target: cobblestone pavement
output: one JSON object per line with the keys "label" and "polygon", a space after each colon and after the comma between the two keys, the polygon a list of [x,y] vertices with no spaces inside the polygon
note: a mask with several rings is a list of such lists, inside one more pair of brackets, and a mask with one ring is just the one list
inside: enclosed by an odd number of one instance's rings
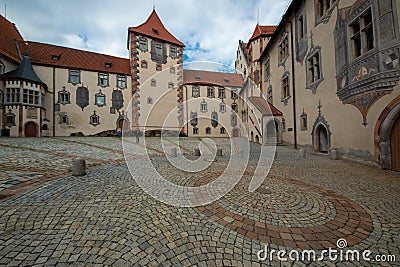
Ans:
{"label": "cobblestone pavement", "polygon": [[[152,157],[151,161],[154,168],[168,180],[178,185],[199,186],[215,180],[225,169],[230,151],[228,139],[216,139],[217,147],[223,149],[224,156],[220,157],[205,170],[197,173],[188,173],[177,169],[168,163],[158,139],[147,139],[138,143],[126,140],[135,149],[124,155],[121,140],[114,138],[56,138],[26,139],[0,138],[0,266],[85,266],[258,266],[378,266],[400,266],[400,173],[383,171],[374,166],[338,160],[330,160],[327,155],[309,153],[306,159],[299,158],[297,151],[287,147],[277,147],[277,156],[270,173],[260,188],[253,192],[247,190],[251,178],[256,165],[259,146],[253,144],[249,164],[243,177],[233,190],[219,200],[209,205],[192,208],[178,208],[161,203],[145,193],[136,183],[126,166],[125,158],[134,165],[133,175],[147,176],[142,164],[145,148]],[[317,259],[325,248],[337,249],[337,240],[343,238],[347,241],[347,247],[341,250],[371,250],[373,259],[376,255],[396,255],[396,262],[376,262],[350,261],[329,260],[327,253],[322,261],[279,261],[276,250],[284,250],[294,256],[315,249]],[[84,157],[90,166],[87,175],[80,177],[70,176],[71,159]],[[181,139],[179,143],[181,152],[188,158],[195,159],[192,152],[198,145],[198,139]],[[259,259],[257,255],[261,249],[265,249],[266,244],[270,254],[274,249],[273,259]],[[167,140],[168,149],[177,145],[174,140]]]}

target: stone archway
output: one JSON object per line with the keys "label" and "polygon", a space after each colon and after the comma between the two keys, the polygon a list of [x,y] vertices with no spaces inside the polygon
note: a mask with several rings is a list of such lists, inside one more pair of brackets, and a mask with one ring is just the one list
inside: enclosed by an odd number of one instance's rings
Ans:
{"label": "stone archway", "polygon": [[38,127],[37,127],[36,123],[35,123],[31,121],[25,124],[25,137],[37,137],[37,131]]}
{"label": "stone archway", "polygon": [[321,124],[317,127],[316,132],[316,150],[323,153],[327,153],[329,150],[329,141],[328,132],[326,128],[323,124]]}
{"label": "stone archway", "polygon": [[378,151],[377,155],[383,169],[389,169],[397,171],[400,171],[400,104],[400,97],[396,99],[385,108],[378,119],[375,131],[375,143],[378,147]]}
{"label": "stone archway", "polygon": [[239,129],[235,128],[234,130],[233,128],[232,135],[234,137],[239,137],[240,135]]}
{"label": "stone archway", "polygon": [[277,143],[279,142],[279,135],[278,137],[279,129],[278,122],[276,119],[272,119],[267,123],[266,130],[266,134],[263,135],[266,135],[266,142],[270,144]]}

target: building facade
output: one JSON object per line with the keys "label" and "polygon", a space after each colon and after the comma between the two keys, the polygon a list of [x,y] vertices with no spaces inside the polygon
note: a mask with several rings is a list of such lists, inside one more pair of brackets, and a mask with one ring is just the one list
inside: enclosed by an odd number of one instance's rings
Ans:
{"label": "building facade", "polygon": [[262,82],[267,91],[266,98],[284,114],[278,121],[278,129],[285,143],[310,147],[316,151],[327,153],[336,148],[342,155],[349,154],[378,162],[384,169],[400,170],[399,122],[400,118],[400,87],[398,83],[400,77],[399,54],[400,45],[399,28],[400,3],[396,0],[344,0],[340,1],[305,0],[292,2],[262,54],[259,61],[262,66]]}

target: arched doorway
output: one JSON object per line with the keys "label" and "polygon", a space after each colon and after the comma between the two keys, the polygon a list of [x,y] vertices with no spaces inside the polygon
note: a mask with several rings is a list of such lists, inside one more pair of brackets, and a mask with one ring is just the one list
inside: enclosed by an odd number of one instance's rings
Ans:
{"label": "arched doorway", "polygon": [[395,171],[400,171],[400,116],[398,116],[395,123],[394,124],[391,131],[391,169]]}
{"label": "arched doorway", "polygon": [[259,136],[257,134],[255,137],[255,142],[258,143],[259,143]]}
{"label": "arched doorway", "polygon": [[119,119],[117,125],[118,128],[124,131],[129,130],[129,121],[126,119]]}
{"label": "arched doorway", "polygon": [[37,127],[35,123],[33,122],[27,122],[25,125],[25,137],[37,137]]}
{"label": "arched doorway", "polygon": [[317,127],[317,151],[324,153],[326,153],[330,150],[329,149],[328,132],[325,126],[321,124]]}
{"label": "arched doorway", "polygon": [[254,142],[254,134],[255,133],[251,132],[251,137],[250,141],[253,142]]}
{"label": "arched doorway", "polygon": [[239,137],[239,129],[235,128],[234,130],[233,128],[233,134],[232,132],[233,137]]}
{"label": "arched doorway", "polygon": [[276,143],[279,141],[278,134],[278,124],[276,120],[270,120],[267,125],[266,129],[267,135],[266,133],[267,139],[267,143]]}

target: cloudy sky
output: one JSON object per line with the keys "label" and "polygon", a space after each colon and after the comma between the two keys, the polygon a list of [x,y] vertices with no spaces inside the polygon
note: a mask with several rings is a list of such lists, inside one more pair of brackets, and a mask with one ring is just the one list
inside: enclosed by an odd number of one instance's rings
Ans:
{"label": "cloudy sky", "polygon": [[127,41],[127,29],[131,26],[136,26],[144,22],[150,14],[155,3],[156,10],[167,29],[181,41],[185,44],[185,62],[198,61],[210,61],[233,66],[237,47],[239,39],[247,41],[251,35],[257,22],[258,12],[260,25],[277,25],[290,0],[167,0],[157,0],[153,1],[143,0],[52,0],[0,0],[0,12],[3,16],[7,5],[7,19],[15,23],[25,39],[98,52],[128,58]]}

